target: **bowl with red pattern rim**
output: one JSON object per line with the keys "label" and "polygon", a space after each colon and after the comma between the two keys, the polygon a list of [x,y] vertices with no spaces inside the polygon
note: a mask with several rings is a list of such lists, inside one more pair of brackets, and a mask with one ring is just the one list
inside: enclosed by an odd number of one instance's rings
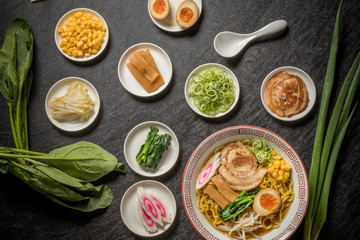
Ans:
{"label": "bowl with red pattern rim", "polygon": [[285,160],[291,167],[291,177],[293,181],[293,187],[295,196],[293,201],[279,228],[273,230],[261,236],[263,240],[266,239],[288,239],[297,229],[300,225],[305,215],[308,203],[308,179],[304,164],[295,150],[289,143],[277,134],[263,128],[252,126],[233,126],[218,131],[208,137],[197,146],[188,161],[183,174],[182,185],[182,195],[183,205],[188,218],[197,232],[206,239],[230,239],[221,232],[213,227],[197,207],[196,188],[196,183],[199,173],[208,157],[215,149],[226,144],[240,140],[257,138],[261,140],[265,140],[267,144]]}

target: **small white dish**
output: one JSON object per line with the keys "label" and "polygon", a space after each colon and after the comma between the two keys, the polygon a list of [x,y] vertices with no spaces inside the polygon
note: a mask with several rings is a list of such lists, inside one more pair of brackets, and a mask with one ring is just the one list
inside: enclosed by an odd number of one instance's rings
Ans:
{"label": "small white dish", "polygon": [[[215,63],[208,63],[201,65],[193,70],[189,75],[186,81],[184,91],[186,100],[191,109],[200,116],[208,118],[219,118],[224,116],[232,111],[237,104],[239,99],[240,93],[240,86],[237,78],[233,72],[229,69],[223,65]],[[233,80],[233,82],[235,86],[235,100],[233,104],[226,112],[217,114],[216,116],[210,116],[203,113],[195,106],[192,99],[188,94],[189,91],[191,87],[190,79],[192,75],[201,73],[203,71],[213,67],[218,67],[226,71],[228,74]]]}
{"label": "small white dish", "polygon": [[[265,108],[273,117],[282,121],[294,121],[299,120],[307,115],[312,109],[315,103],[316,99],[316,89],[313,81],[309,75],[307,73],[300,69],[295,67],[289,66],[283,66],[285,67],[280,67],[274,70],[267,75],[264,80],[261,87],[261,91],[260,93],[262,102]],[[308,93],[309,102],[308,105],[305,110],[291,117],[281,117],[276,114],[270,110],[270,109],[267,105],[265,98],[265,89],[268,81],[275,75],[280,72],[287,72],[290,74],[296,75],[300,77],[302,79],[306,86]]]}
{"label": "small white dish", "polygon": [[[121,57],[119,61],[118,68],[118,76],[121,83],[126,90],[135,96],[142,98],[146,98],[155,96],[162,92],[169,84],[172,78],[173,69],[171,61],[169,57],[165,51],[157,45],[150,43],[139,43],[132,46],[125,51]],[[132,74],[126,65],[129,61],[130,56],[137,51],[145,50],[149,49],[161,74],[163,78],[165,83],[152,93],[148,93],[141,85]]]}
{"label": "small white dish", "polygon": [[[86,8],[78,8],[71,10],[66,13],[61,17],[56,26],[54,36],[56,45],[60,52],[67,58],[73,61],[78,62],[84,62],[92,60],[99,56],[107,46],[109,39],[109,29],[107,24],[103,17],[100,14],[93,10]],[[104,39],[104,41],[101,46],[99,50],[96,54],[92,54],[88,57],[77,58],[70,56],[63,52],[61,47],[60,46],[60,42],[62,41],[62,37],[60,35],[57,30],[60,27],[64,27],[66,22],[70,21],[69,20],[77,11],[81,11],[85,14],[90,14],[96,19],[100,19],[101,22],[105,25],[106,29],[106,33]]]}
{"label": "small white dish", "polygon": [[[175,164],[178,158],[179,154],[179,145],[178,140],[175,134],[169,127],[162,123],[153,121],[147,121],[149,122],[144,122],[134,127],[128,134],[125,140],[124,145],[124,155],[127,162],[131,169],[140,175],[148,177],[157,177],[162,175],[168,172]],[[172,139],[171,140],[167,150],[163,154],[162,158],[157,168],[155,169],[142,168],[136,160],[136,156],[140,149],[140,147],[146,142],[148,132],[150,131],[150,127],[157,127],[159,130],[158,134],[162,134],[166,133],[170,135]]]}
{"label": "small white dish", "polygon": [[[50,121],[58,128],[62,130],[70,132],[74,132],[82,130],[90,126],[94,121],[98,115],[100,108],[100,98],[96,89],[91,83],[84,79],[77,77],[68,77],[63,79],[62,79],[55,83],[50,89],[47,94],[45,102],[45,107],[46,113]],[[78,81],[88,88],[88,93],[93,100],[95,100],[95,106],[93,115],[88,119],[82,122],[78,120],[70,121],[60,121],[53,119],[50,113],[49,106],[50,103],[54,97],[60,97],[66,95],[66,88],[68,83],[75,82],[73,81]]]}
{"label": "small white dish", "polygon": [[[176,19],[176,12],[179,6],[184,0],[169,0],[170,7],[170,11],[168,16],[164,19],[156,19],[152,16],[150,12],[149,5],[150,0],[149,0],[147,4],[148,12],[151,19],[154,23],[156,25],[160,28],[166,31],[171,32],[180,32],[185,30],[188,28],[183,28],[177,24]],[[194,1],[198,7],[199,14],[198,19],[200,18],[202,10],[202,0],[194,0]]]}
{"label": "small white dish", "polygon": [[[122,198],[120,206],[120,210],[122,219],[128,229],[138,236],[147,237],[153,237],[158,236],[162,234],[167,230],[168,230],[173,223],[176,216],[177,209],[176,202],[174,196],[170,190],[164,185],[159,182],[150,180],[145,180],[136,183],[129,188],[125,193]],[[158,196],[166,205],[171,215],[172,222],[170,224],[166,223],[162,227],[158,225],[158,231],[154,233],[149,233],[145,228],[139,215],[137,211],[136,199],[137,193],[137,187],[142,187],[146,190],[155,192]]]}

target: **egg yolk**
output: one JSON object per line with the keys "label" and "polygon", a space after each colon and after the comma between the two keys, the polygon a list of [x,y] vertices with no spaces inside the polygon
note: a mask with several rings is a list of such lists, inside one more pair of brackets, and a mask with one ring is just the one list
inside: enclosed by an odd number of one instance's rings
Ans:
{"label": "egg yolk", "polygon": [[153,9],[155,13],[160,15],[161,14],[165,11],[167,6],[166,5],[165,1],[163,0],[157,0],[153,5]]}
{"label": "egg yolk", "polygon": [[277,205],[277,200],[273,195],[268,193],[265,193],[261,195],[260,200],[260,204],[264,209],[272,211],[270,210],[274,210]]}
{"label": "egg yolk", "polygon": [[182,21],[187,23],[191,21],[194,15],[193,11],[189,8],[183,8],[182,10],[181,8],[180,17],[180,18]]}

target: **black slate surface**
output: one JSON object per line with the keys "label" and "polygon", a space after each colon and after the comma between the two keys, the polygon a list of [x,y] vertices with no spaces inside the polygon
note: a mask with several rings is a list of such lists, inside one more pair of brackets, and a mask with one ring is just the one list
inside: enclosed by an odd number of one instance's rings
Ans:
{"label": "black slate surface", "polygon": [[[282,1],[278,0],[259,1],[247,0],[204,0],[202,15],[196,27],[181,34],[171,34],[163,31],[154,25],[147,13],[147,1],[109,0],[105,1],[83,0],[61,1],[49,0],[32,3],[28,0],[0,0],[0,41],[2,45],[6,28],[15,17],[21,17],[27,20],[32,27],[35,41],[33,66],[34,78],[29,107],[29,130],[31,150],[47,152],[54,148],[82,140],[91,141],[100,145],[115,155],[121,162],[125,162],[123,154],[123,146],[126,135],[134,126],[142,122],[152,120],[164,123],[172,128],[179,140],[181,150],[178,164],[170,176],[159,179],[174,192],[177,201],[178,211],[175,227],[164,239],[202,239],[190,223],[185,213],[181,199],[181,181],[184,168],[189,157],[198,144],[209,135],[223,128],[236,125],[253,125],[268,129],[278,134],[288,141],[299,154],[309,171],[313,141],[319,107],[319,100],[313,113],[303,122],[290,125],[277,121],[266,112],[262,105],[259,93],[261,84],[265,76],[275,68],[288,65],[301,68],[312,77],[320,100],[338,2],[333,0]],[[137,239],[122,223],[119,208],[121,198],[127,188],[136,182],[144,179],[129,169],[125,175],[111,174],[100,181],[109,185],[114,194],[113,204],[105,210],[93,213],[81,213],[58,206],[11,175],[0,175],[0,239]],[[360,124],[359,109],[357,109],[342,146],[334,174],[329,200],[328,217],[319,239],[357,239],[360,234],[359,143]],[[87,79],[97,88],[102,101],[100,118],[96,126],[90,131],[79,136],[67,134],[56,129],[47,118],[44,107],[45,98],[48,90],[56,81],[69,76],[78,76]],[[233,115],[219,122],[210,121],[199,117],[186,104],[183,89],[188,74],[197,66],[208,62],[216,62],[229,67],[238,77],[241,88],[240,104]],[[150,42],[161,46],[170,56],[174,70],[172,87],[164,97],[154,101],[145,101],[135,98],[122,87],[117,76],[117,65],[120,57],[127,48],[139,42]],[[107,21],[110,32],[110,40],[108,52],[100,62],[89,66],[79,66],[69,61],[59,53],[54,41],[54,29],[57,22],[64,13],[76,7],[90,8],[100,13]],[[213,39],[218,32],[228,30],[243,33],[252,32],[277,19],[287,20],[289,28],[280,38],[266,39],[249,47],[244,54],[234,60],[227,60],[219,56],[213,48]],[[340,44],[333,96],[339,91],[339,87],[360,48],[360,2],[356,0],[346,0],[342,10]],[[8,110],[4,98],[0,96],[0,146],[14,146],[10,128]],[[302,239],[302,226],[290,239]],[[355,98],[359,101],[359,89]],[[334,96],[331,105],[335,103]]]}

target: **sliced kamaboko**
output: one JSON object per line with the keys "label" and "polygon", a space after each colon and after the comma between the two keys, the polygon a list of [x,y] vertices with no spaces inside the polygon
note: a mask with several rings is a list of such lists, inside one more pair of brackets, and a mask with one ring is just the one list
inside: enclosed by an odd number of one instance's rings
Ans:
{"label": "sliced kamaboko", "polygon": [[137,190],[137,198],[142,208],[147,214],[149,216],[150,216],[153,221],[161,226],[163,226],[162,217],[160,212],[152,198],[142,187],[138,187]]}
{"label": "sliced kamaboko", "polygon": [[153,192],[149,192],[150,195],[155,203],[156,206],[160,212],[162,219],[163,222],[167,223],[171,223],[172,219],[171,217],[171,213],[169,212],[167,207],[161,199]]}
{"label": "sliced kamaboko", "polygon": [[220,152],[218,152],[210,159],[209,159],[205,166],[202,169],[197,180],[196,185],[196,189],[200,189],[206,184],[210,181],[211,177],[212,177],[215,175],[216,171],[220,164]]}
{"label": "sliced kamaboko", "polygon": [[155,223],[151,218],[144,210],[141,206],[138,200],[136,198],[136,203],[139,215],[145,227],[148,232],[157,232],[157,228]]}

